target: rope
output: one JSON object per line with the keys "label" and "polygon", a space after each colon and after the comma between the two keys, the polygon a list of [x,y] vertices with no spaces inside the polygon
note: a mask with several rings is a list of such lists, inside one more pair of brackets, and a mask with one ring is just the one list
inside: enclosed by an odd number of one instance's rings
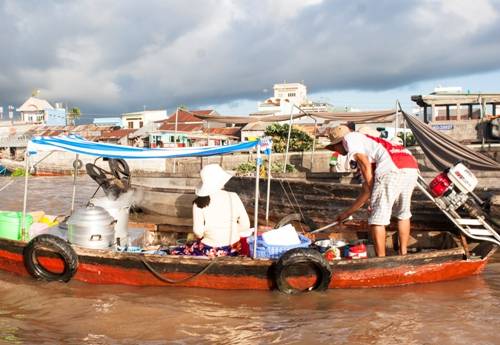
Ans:
{"label": "rope", "polygon": [[15,182],[15,177],[11,177],[10,181],[5,184],[5,185],[0,188],[0,192],[7,188],[9,186],[13,183]]}
{"label": "rope", "polygon": [[149,264],[144,257],[140,259],[146,267],[155,277],[164,282],[171,284],[176,284],[184,282],[189,281],[201,275],[207,271],[212,265],[216,263],[217,259],[216,258],[214,259],[206,266],[200,271],[196,273],[189,277],[184,278],[177,280],[175,280],[164,277]]}
{"label": "rope", "polygon": [[294,212],[296,208],[295,206],[291,200],[288,195],[288,193],[285,188],[282,182],[282,179],[278,179],[286,197],[287,198],[290,205],[293,208]]}
{"label": "rope", "polygon": [[301,209],[300,205],[297,200],[294,193],[292,188],[289,182],[289,180],[286,180],[287,183],[293,198],[294,198],[295,201],[300,214],[303,220],[304,219],[305,219],[304,215]]}
{"label": "rope", "polygon": [[[294,211],[295,213],[297,208],[298,209],[302,219],[304,220],[305,219],[301,209],[291,187],[291,186],[288,180],[285,181],[288,183],[288,187],[295,200],[296,206],[294,204],[291,200],[282,182],[283,179],[278,179],[287,199]],[[301,229],[302,232],[305,233],[305,231],[302,225],[302,223],[299,223],[299,225]]]}

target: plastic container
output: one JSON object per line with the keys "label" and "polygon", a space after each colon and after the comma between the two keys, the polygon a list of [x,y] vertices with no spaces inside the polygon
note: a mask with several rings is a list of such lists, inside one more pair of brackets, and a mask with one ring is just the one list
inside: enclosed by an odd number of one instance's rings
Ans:
{"label": "plastic container", "polygon": [[[260,235],[257,239],[257,243],[256,258],[264,258],[277,259],[283,254],[287,251],[294,248],[307,248],[311,244],[311,240],[304,236],[299,233],[300,244],[284,246],[270,245],[264,242],[264,241]],[[249,246],[250,252],[250,256],[252,256],[254,252],[254,238],[255,237],[251,236],[246,238]]]}
{"label": "plastic container", "polygon": [[363,242],[359,244],[353,245],[349,247],[348,258],[353,259],[357,259],[366,258],[368,257],[367,252],[366,246]]}
{"label": "plastic container", "polygon": [[[20,240],[21,238],[22,216],[22,212],[0,211],[0,237],[13,240]],[[33,222],[33,219],[31,215],[27,214],[25,218],[25,228],[28,230]]]}

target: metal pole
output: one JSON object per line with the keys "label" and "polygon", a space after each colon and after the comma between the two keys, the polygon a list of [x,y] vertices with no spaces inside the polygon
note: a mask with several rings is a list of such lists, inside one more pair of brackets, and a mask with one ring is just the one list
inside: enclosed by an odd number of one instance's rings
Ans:
{"label": "metal pole", "polygon": [[[177,139],[178,121],[178,112],[179,108],[177,106],[176,110],[175,117],[174,138],[174,146],[177,147]],[[174,157],[173,162],[173,173],[176,173],[176,160]]]}
{"label": "metal pole", "polygon": [[258,227],[258,218],[259,196],[259,189],[260,175],[261,155],[260,148],[260,144],[258,144],[257,147],[256,170],[256,174],[255,197],[254,220],[254,239],[253,258],[256,258],[257,245]]}
{"label": "metal pole", "polygon": [[485,142],[485,131],[483,119],[485,114],[484,101],[481,96],[479,97],[480,113],[481,130],[481,134],[482,140],[481,145],[484,146]]}
{"label": "metal pole", "polygon": [[398,106],[399,102],[400,101],[396,100],[395,109],[396,109],[395,116],[395,131],[393,139],[397,138],[397,133],[399,125],[399,110]]}
{"label": "metal pole", "polygon": [[285,160],[283,168],[283,173],[286,173],[286,168],[288,160],[288,155],[290,140],[292,126],[293,106],[293,104],[290,111],[290,114],[289,129],[288,133],[286,149],[285,156]]}
{"label": "metal pole", "polygon": [[268,156],[268,160],[267,185],[266,205],[266,215],[265,217],[266,221],[266,225],[268,225],[269,219],[269,211],[270,199],[271,179],[272,178],[271,174],[271,170],[272,162],[271,164],[272,156],[272,151]]}
{"label": "metal pole", "polygon": [[23,205],[21,233],[21,238],[23,241],[26,240],[26,225],[27,203],[28,184],[29,170],[29,156],[27,151],[26,150],[25,157],[25,181],[24,192]]}
{"label": "metal pole", "polygon": [[403,143],[406,148],[407,135],[407,131],[406,133],[407,127],[406,119],[404,117],[403,119],[403,124],[404,128],[403,137]]}
{"label": "metal pole", "polygon": [[312,117],[310,118],[314,119],[314,124],[313,141],[312,152],[311,156],[310,165],[310,170],[312,173],[313,167],[313,163],[315,151],[316,139],[317,121],[317,119]]}
{"label": "metal pole", "polygon": [[71,214],[73,213],[74,209],[75,200],[76,194],[76,184],[78,173],[79,166],[78,164],[79,160],[79,156],[80,155],[76,154],[75,160],[73,164],[74,168],[73,179],[73,189],[72,193],[71,210]]}

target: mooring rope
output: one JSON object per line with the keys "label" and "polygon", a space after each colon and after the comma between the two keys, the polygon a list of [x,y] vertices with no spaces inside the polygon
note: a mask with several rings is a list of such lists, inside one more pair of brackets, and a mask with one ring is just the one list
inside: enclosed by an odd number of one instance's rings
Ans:
{"label": "mooring rope", "polygon": [[212,265],[216,263],[217,259],[217,258],[214,259],[206,266],[200,271],[191,276],[184,278],[176,280],[170,279],[163,276],[157,271],[148,263],[144,257],[141,258],[141,259],[143,263],[150,272],[161,281],[171,284],[176,284],[184,282],[189,281],[201,275],[207,271]]}

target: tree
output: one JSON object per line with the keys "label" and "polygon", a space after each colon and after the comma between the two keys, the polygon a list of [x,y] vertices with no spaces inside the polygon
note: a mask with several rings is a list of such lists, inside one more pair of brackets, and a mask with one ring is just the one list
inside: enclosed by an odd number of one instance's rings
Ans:
{"label": "tree", "polygon": [[[272,137],[273,141],[273,151],[278,153],[285,152],[288,135],[289,128],[289,124],[279,124],[275,123],[270,125],[266,128],[265,135]],[[313,140],[308,134],[292,126],[290,137],[289,151],[305,151],[311,149]]]}
{"label": "tree", "polygon": [[67,115],[68,121],[70,123],[74,126],[77,119],[79,119],[81,115],[81,112],[79,108],[78,107],[74,107],[70,109]]}

